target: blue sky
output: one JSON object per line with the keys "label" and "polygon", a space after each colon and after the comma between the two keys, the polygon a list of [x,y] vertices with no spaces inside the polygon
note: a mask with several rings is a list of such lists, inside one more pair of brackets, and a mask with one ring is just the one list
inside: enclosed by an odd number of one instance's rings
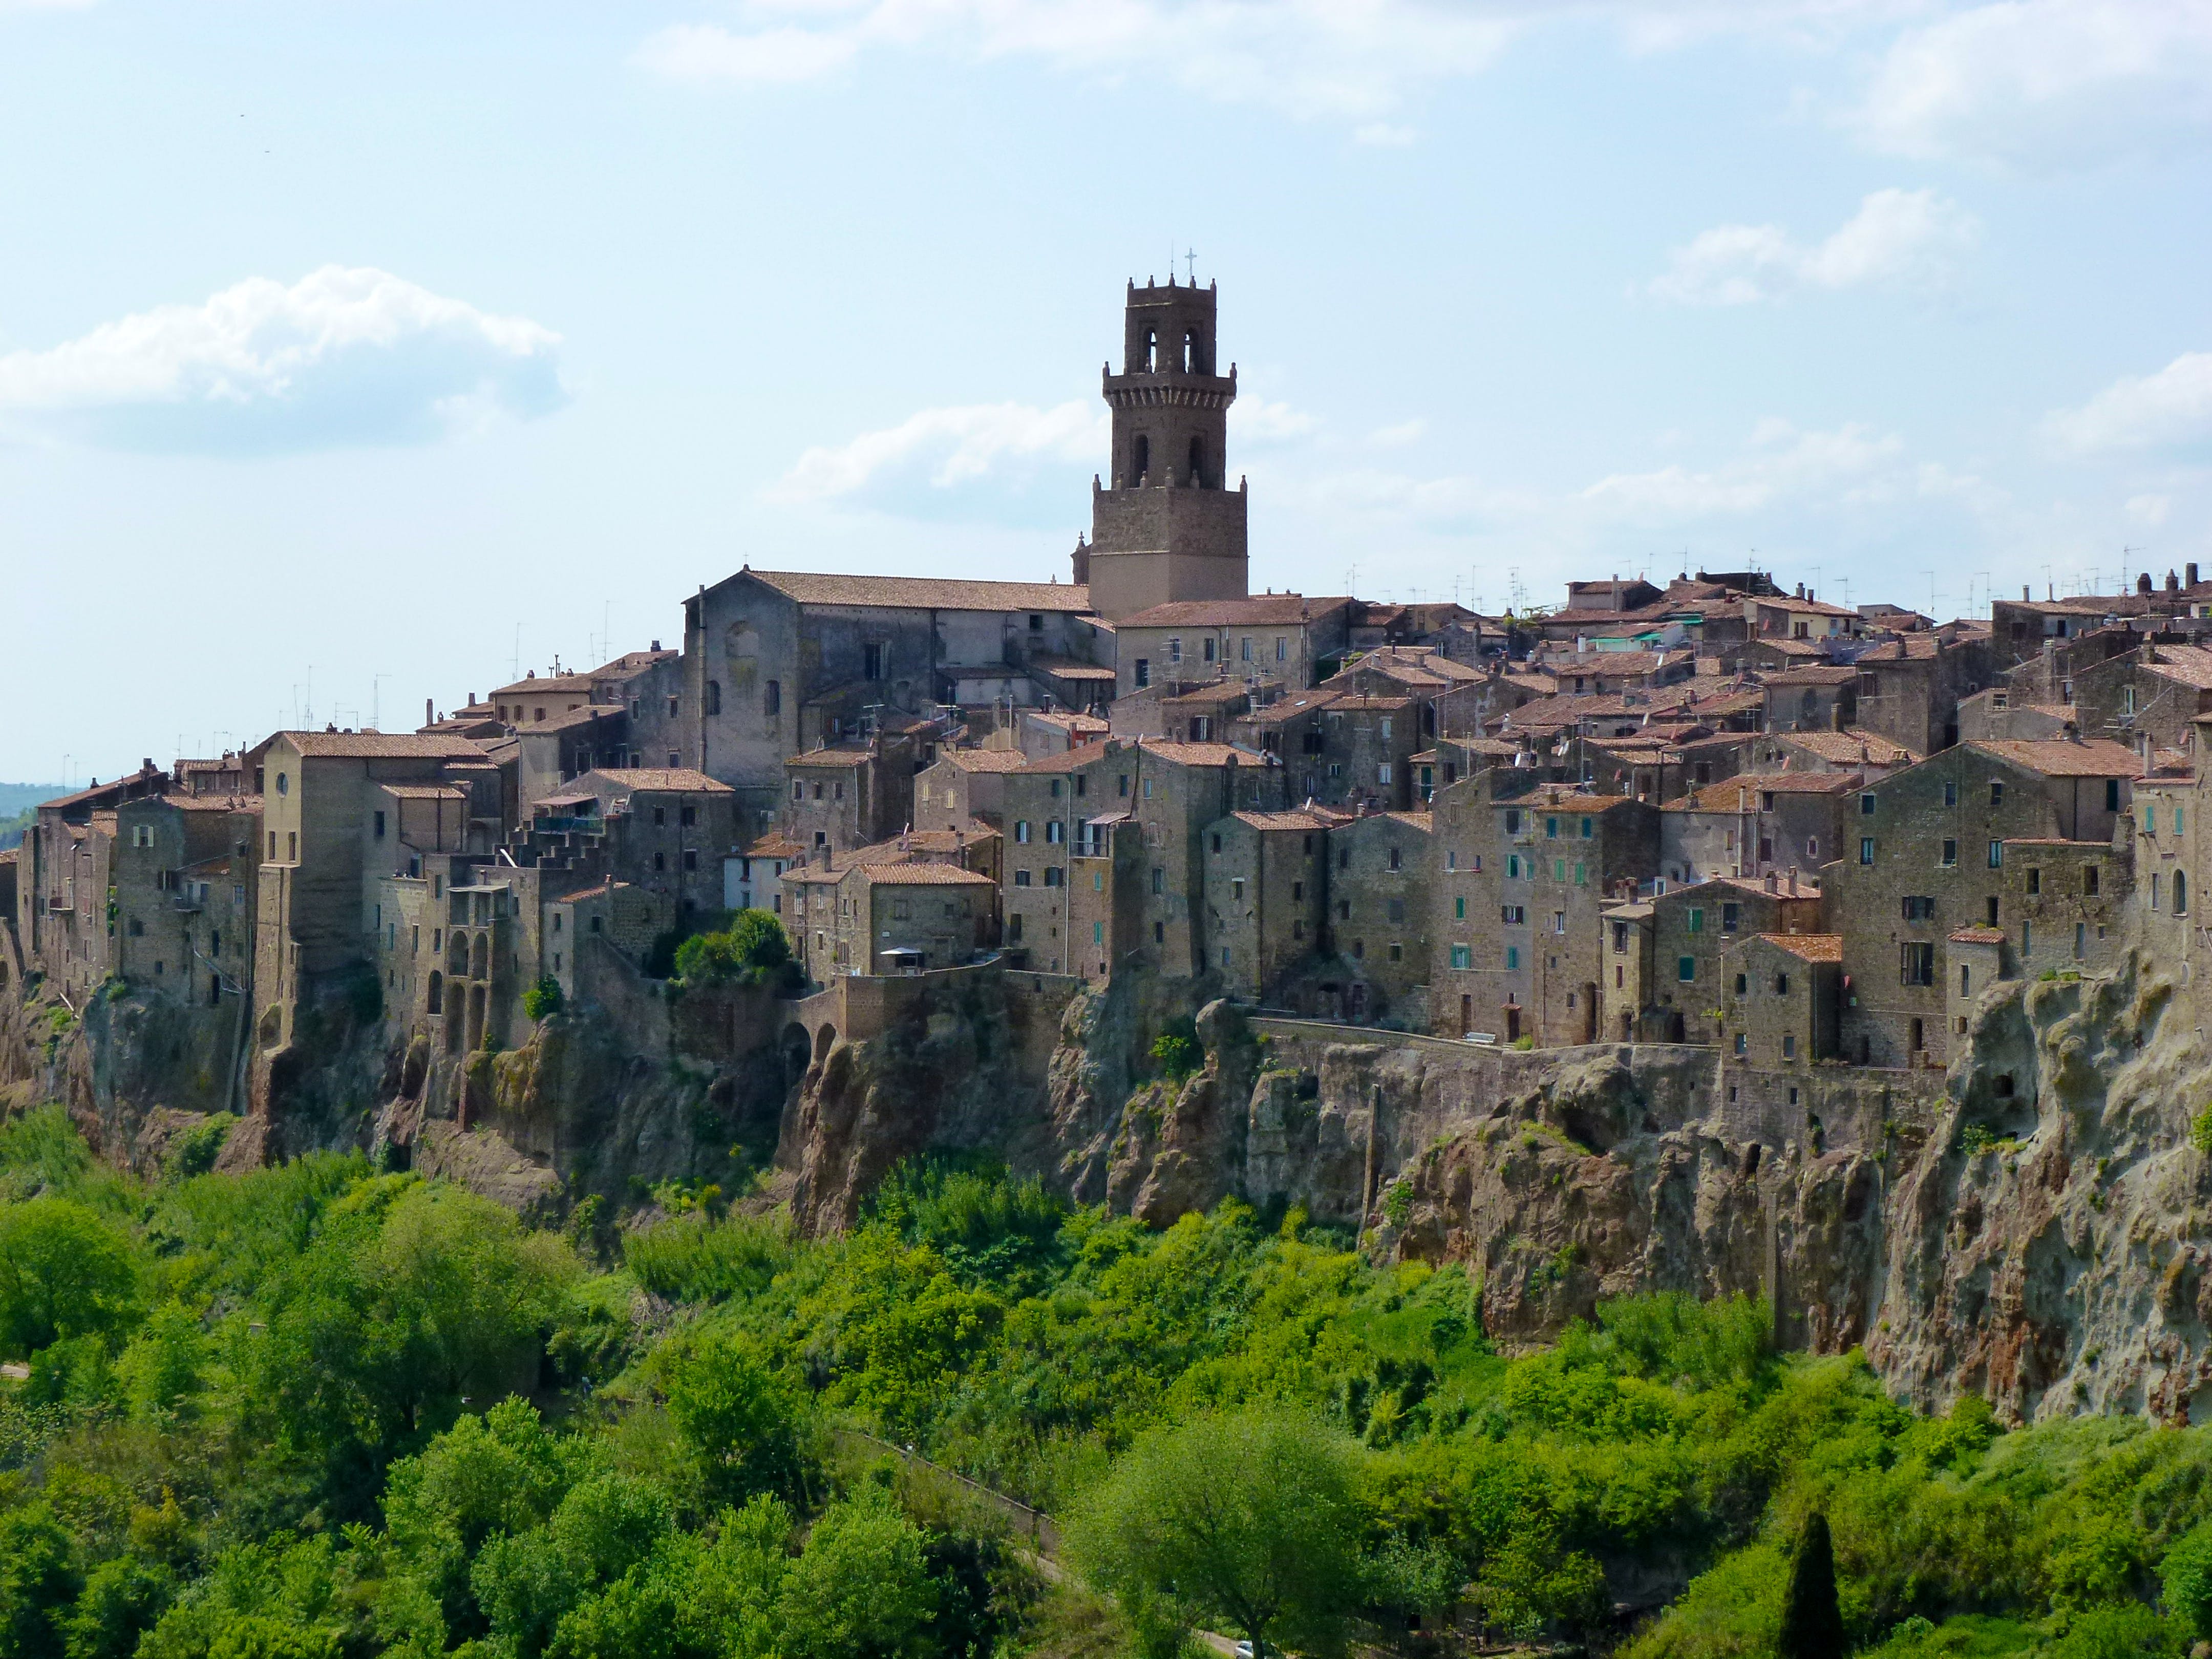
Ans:
{"label": "blue sky", "polygon": [[0,3],[0,656],[25,717],[0,726],[0,778],[78,779],[255,737],[296,716],[400,726],[510,677],[678,635],[680,596],[740,565],[1061,579],[1104,452],[1097,368],[1117,343],[1123,280],[1166,276],[1173,247],[1221,286],[1223,349],[1242,371],[1231,465],[1250,477],[1255,585],[1391,597],[1556,600],[1570,576],[1759,563],[1839,599],[1893,599],[1958,615],[2001,591],[2212,560],[2212,3],[1881,0],[1421,4],[1411,0],[671,0],[645,6]]}

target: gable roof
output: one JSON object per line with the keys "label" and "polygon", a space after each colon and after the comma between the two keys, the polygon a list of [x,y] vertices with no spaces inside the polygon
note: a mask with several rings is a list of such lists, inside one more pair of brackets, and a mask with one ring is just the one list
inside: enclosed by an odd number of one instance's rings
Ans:
{"label": "gable roof", "polygon": [[583,776],[602,778],[635,792],[659,792],[734,793],[734,788],[694,769],[598,769]]}
{"label": "gable roof", "polygon": [[484,750],[476,743],[455,736],[413,733],[383,733],[368,731],[338,732],[285,730],[275,735],[288,741],[303,758],[355,758],[483,759]]}
{"label": "gable roof", "polygon": [[1091,611],[1087,586],[1073,584],[764,571],[745,567],[738,574],[755,579],[798,603],[865,607],[1000,611],[1044,611],[1080,614]]}
{"label": "gable roof", "polygon": [[1120,629],[1189,626],[1289,625],[1319,619],[1331,611],[1348,606],[1352,601],[1345,598],[1310,598],[1292,592],[1228,599],[1165,602],[1120,619]]}
{"label": "gable roof", "polygon": [[1806,961],[1815,963],[1841,963],[1843,952],[1843,936],[1836,933],[1806,933],[1794,934],[1763,933],[1753,936],[1758,941],[1774,945]]}
{"label": "gable roof", "polygon": [[2133,777],[2143,769],[2142,760],[2131,748],[2104,738],[2076,742],[2056,739],[2035,740],[1969,739],[1963,746],[2048,776]]}
{"label": "gable roof", "polygon": [[1841,764],[1893,766],[1912,764],[1924,757],[1879,733],[1856,727],[1848,727],[1842,731],[1813,731],[1774,733],[1771,739],[1778,744],[1796,746],[1831,763]]}

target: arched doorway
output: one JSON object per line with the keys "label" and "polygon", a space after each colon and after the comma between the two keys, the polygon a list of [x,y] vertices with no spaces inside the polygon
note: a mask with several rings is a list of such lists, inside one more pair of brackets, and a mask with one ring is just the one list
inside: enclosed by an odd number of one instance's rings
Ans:
{"label": "arched doorway", "polygon": [[427,1012],[432,1015],[442,1015],[444,975],[434,968],[428,975],[427,993]]}
{"label": "arched doorway", "polygon": [[476,936],[471,947],[471,978],[479,981],[485,981],[490,978],[489,959],[489,937],[481,932]]}
{"label": "arched doorway", "polygon": [[824,1062],[837,1040],[837,1032],[833,1025],[824,1024],[815,1035],[813,1044],[813,1061],[817,1065]]}

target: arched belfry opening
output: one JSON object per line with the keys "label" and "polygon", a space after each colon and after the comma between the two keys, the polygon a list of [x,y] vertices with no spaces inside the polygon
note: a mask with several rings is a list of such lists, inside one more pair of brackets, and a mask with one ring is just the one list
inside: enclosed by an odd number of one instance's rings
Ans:
{"label": "arched belfry opening", "polygon": [[1150,447],[1148,434],[1139,434],[1135,437],[1133,445],[1131,481],[1133,485],[1142,485],[1146,483],[1150,467]]}
{"label": "arched belfry opening", "polygon": [[1188,483],[1194,487],[1204,483],[1202,440],[1194,435],[1189,440],[1188,472]]}
{"label": "arched belfry opening", "polygon": [[1143,373],[1154,374],[1158,372],[1158,346],[1157,329],[1146,328],[1143,338]]}

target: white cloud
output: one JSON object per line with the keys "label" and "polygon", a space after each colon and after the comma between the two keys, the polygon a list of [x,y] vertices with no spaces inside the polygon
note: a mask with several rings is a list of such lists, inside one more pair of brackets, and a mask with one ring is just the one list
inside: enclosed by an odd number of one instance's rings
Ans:
{"label": "white cloud", "polygon": [[1379,428],[1369,435],[1368,442],[1377,447],[1401,447],[1417,441],[1426,433],[1426,422],[1417,417]]}
{"label": "white cloud", "polygon": [[1980,228],[1972,216],[1929,189],[1911,191],[1892,188],[1865,196],[1853,217],[1817,246],[1800,245],[1778,226],[1728,225],[1708,230],[1672,253],[1668,270],[1649,285],[1655,297],[1685,304],[1737,305],[1773,300],[1802,290],[1834,291],[1855,288],[1936,289],[1950,281],[1959,258],[1978,240]]}
{"label": "white cloud", "polygon": [[1075,500],[1071,493],[1080,464],[1102,464],[1109,452],[1109,417],[1085,402],[1073,401],[1047,409],[1012,403],[943,407],[921,410],[893,427],[864,434],[842,445],[808,448],[769,495],[771,499],[789,503],[840,502],[925,517],[1003,517],[1042,483],[1064,518]]}
{"label": "white cloud", "polygon": [[2087,164],[2203,140],[2212,129],[2212,9],[2201,0],[2000,0],[1910,29],[1891,46],[1855,118],[1867,141],[1885,151],[1917,157],[1972,159],[2041,170]]}
{"label": "white cloud", "polygon": [[1318,425],[1315,417],[1283,401],[1272,402],[1246,394],[1231,405],[1229,416],[1231,435],[1236,440],[1259,443],[1280,442],[1311,434]]}
{"label": "white cloud", "polygon": [[247,453],[431,441],[493,415],[543,415],[565,401],[556,361],[559,336],[526,319],[493,315],[379,270],[326,266],[289,286],[252,277],[196,305],[170,305],[130,315],[47,350],[0,356],[0,417],[20,426],[108,447],[169,451]]}
{"label": "white cloud", "polygon": [[1743,453],[1705,471],[1676,465],[1643,472],[1613,474],[1584,489],[1580,500],[1601,516],[1651,525],[1744,516],[1820,501],[1861,506],[1915,497],[1958,495],[1971,499],[1985,486],[1939,467],[1906,464],[1902,439],[1853,423],[1826,432],[1802,432],[1787,422],[1771,419],[1759,424]]}
{"label": "white cloud", "polygon": [[1468,76],[1489,66],[1522,25],[1507,7],[1449,3],[1444,0],[826,0],[799,7],[753,5],[751,27],[698,23],[659,30],[637,52],[641,66],[677,80],[734,85],[809,79],[833,71],[866,50],[937,48],[969,59],[1038,58],[1059,69],[1111,77],[1132,72],[1163,75],[1184,88],[1226,101],[1266,105],[1300,117],[1335,116],[1365,121],[1370,142],[1401,142],[1399,130],[1376,121],[1418,87]]}
{"label": "white cloud", "polygon": [[2171,496],[2161,494],[2142,494],[2130,497],[2124,505],[2124,510],[2128,518],[2137,524],[2154,528],[2163,526],[2170,516],[2173,503]]}
{"label": "white cloud", "polygon": [[2194,448],[2212,441],[2212,352],[2185,353],[2153,375],[2122,378],[2076,410],[2055,411],[2044,422],[2046,434],[2062,447],[2082,455],[2129,450]]}

